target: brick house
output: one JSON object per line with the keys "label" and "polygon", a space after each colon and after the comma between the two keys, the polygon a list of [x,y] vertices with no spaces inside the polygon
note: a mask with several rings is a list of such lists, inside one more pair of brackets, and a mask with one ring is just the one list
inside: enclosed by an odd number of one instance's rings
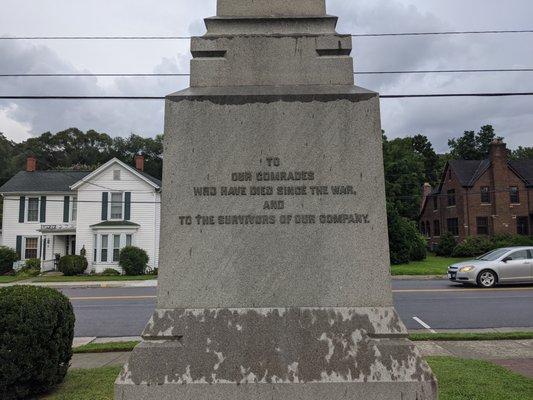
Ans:
{"label": "brick house", "polygon": [[421,232],[428,237],[430,249],[434,249],[438,244],[441,233],[450,232],[460,241],[469,236],[509,234],[533,235],[533,160],[513,161],[509,160],[506,144],[496,139],[490,146],[489,158],[484,160],[454,160],[447,163],[444,170],[438,187],[433,188],[428,184],[424,185],[420,219]]}

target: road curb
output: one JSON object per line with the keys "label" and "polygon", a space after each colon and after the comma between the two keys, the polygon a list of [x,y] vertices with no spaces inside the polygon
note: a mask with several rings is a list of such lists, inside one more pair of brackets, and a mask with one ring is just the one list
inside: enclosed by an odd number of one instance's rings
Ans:
{"label": "road curb", "polygon": [[392,276],[392,280],[447,280],[447,276],[443,275],[394,275],[396,276]]}

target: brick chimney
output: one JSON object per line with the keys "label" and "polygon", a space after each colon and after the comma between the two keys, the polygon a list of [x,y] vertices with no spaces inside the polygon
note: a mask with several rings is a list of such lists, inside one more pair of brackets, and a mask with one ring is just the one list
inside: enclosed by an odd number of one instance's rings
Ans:
{"label": "brick chimney", "polygon": [[494,234],[502,234],[517,233],[510,230],[509,223],[512,219],[512,213],[509,204],[509,199],[510,173],[508,165],[508,154],[506,144],[500,139],[495,139],[490,145],[489,158],[491,165],[491,176],[494,193],[492,201],[493,227]]}
{"label": "brick chimney", "polygon": [[135,165],[136,169],[142,172],[143,170],[144,172],[144,164],[145,160],[144,155],[140,154],[137,154],[135,157]]}
{"label": "brick chimney", "polygon": [[497,164],[502,164],[507,165],[507,160],[508,154],[506,145],[502,139],[498,138],[493,141],[490,145],[489,158],[493,165]]}
{"label": "brick chimney", "polygon": [[29,172],[35,172],[37,169],[37,160],[35,156],[29,156],[27,157],[26,166],[26,171]]}
{"label": "brick chimney", "polygon": [[428,198],[432,191],[432,187],[429,183],[425,182],[422,189],[422,194],[421,209],[421,211],[424,206]]}

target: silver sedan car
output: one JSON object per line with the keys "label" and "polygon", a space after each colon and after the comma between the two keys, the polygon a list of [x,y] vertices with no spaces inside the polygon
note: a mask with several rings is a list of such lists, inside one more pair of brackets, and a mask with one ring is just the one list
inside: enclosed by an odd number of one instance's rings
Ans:
{"label": "silver sedan car", "polygon": [[448,269],[448,279],[454,282],[466,284],[474,284],[484,288],[490,288],[500,284],[522,283],[533,282],[533,247],[509,247],[494,250],[476,259],[451,265]]}

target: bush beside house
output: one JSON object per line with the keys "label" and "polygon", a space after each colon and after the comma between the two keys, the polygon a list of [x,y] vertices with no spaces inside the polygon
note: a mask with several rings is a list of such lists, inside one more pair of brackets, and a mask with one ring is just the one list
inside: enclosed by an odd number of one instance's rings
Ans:
{"label": "bush beside house", "polygon": [[74,255],[68,255],[70,256],[65,256],[60,259],[58,267],[59,271],[63,273],[66,276],[73,276],[80,275],[84,274],[88,266],[88,263],[86,258],[82,256]]}
{"label": "bush beside house", "polygon": [[30,398],[46,393],[62,382],[67,372],[72,355],[75,316],[69,299],[55,289],[25,286],[15,286],[0,289],[0,353],[0,398],[7,400]]}
{"label": "bush beside house", "polygon": [[119,265],[123,268],[125,274],[133,276],[144,275],[146,272],[149,257],[145,250],[133,246],[129,246],[124,248],[120,251],[119,261]]}
{"label": "bush beside house", "polygon": [[0,246],[0,275],[4,275],[13,272],[13,263],[19,260],[19,257],[15,250],[4,246]]}

